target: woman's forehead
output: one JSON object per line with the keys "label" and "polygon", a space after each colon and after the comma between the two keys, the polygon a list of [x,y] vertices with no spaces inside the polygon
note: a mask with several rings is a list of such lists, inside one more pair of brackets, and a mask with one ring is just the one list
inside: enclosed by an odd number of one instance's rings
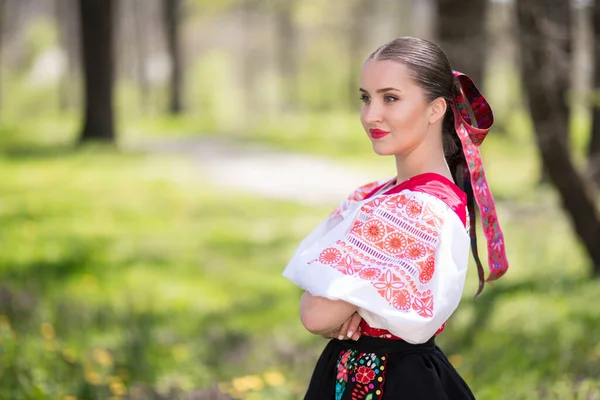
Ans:
{"label": "woman's forehead", "polygon": [[361,88],[368,90],[375,90],[386,87],[393,87],[401,90],[408,89],[412,86],[416,86],[412,78],[410,70],[403,64],[399,62],[388,60],[368,60],[363,67],[361,75]]}

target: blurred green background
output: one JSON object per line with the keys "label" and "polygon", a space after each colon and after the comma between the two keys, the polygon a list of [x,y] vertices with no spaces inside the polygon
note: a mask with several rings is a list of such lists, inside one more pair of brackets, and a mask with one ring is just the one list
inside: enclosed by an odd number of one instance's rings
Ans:
{"label": "blurred green background", "polygon": [[[304,331],[297,312],[301,291],[280,275],[296,246],[356,185],[395,175],[394,160],[375,156],[359,122],[358,77],[361,63],[377,46],[399,35],[416,35],[441,41],[436,1],[206,0],[0,0],[0,400],[59,399],[238,399],[299,400],[325,341]],[[484,4],[485,55],[480,85],[495,111],[496,124],[481,149],[506,238],[511,271],[500,281],[488,286],[479,300],[473,300],[478,277],[471,267],[463,302],[437,341],[480,399],[600,399],[600,282],[592,277],[592,262],[574,229],[552,181],[542,179],[539,154],[520,79],[513,1],[473,1]],[[82,51],[82,3],[111,4],[114,60],[114,135],[81,140],[86,113]],[[569,125],[570,155],[579,171],[585,170],[593,116],[586,94],[593,91],[592,1],[571,3],[573,23],[573,92]]]}

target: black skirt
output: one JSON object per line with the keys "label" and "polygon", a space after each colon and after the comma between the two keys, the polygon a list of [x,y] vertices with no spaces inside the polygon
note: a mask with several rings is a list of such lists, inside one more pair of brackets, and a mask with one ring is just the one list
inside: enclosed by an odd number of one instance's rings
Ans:
{"label": "black skirt", "polygon": [[334,339],[329,342],[318,361],[305,396],[304,400],[443,400],[460,400],[475,399],[470,389],[435,343],[435,337],[423,344],[413,345],[401,340],[377,338],[363,336],[357,341],[348,340],[342,341]]}

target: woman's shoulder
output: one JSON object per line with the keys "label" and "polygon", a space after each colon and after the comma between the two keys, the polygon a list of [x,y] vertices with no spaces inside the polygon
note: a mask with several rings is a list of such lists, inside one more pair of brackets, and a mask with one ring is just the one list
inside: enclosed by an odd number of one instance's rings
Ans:
{"label": "woman's shoulder", "polygon": [[462,223],[466,226],[467,222],[467,194],[462,190],[453,182],[442,175],[435,173],[425,173],[413,177],[383,193],[391,198],[401,198],[408,195],[415,200],[425,203],[441,203],[453,210],[455,214],[459,217]]}
{"label": "woman's shoulder", "polygon": [[379,190],[384,186],[391,182],[394,178],[387,178],[374,181],[364,184],[360,186],[350,193],[346,200],[355,201],[360,201],[366,199]]}

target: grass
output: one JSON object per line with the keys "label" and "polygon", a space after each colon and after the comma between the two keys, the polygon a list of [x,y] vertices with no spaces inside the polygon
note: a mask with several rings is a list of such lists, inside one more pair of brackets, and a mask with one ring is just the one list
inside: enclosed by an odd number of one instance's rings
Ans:
{"label": "grass", "polygon": [[119,154],[109,150],[91,150],[57,155],[6,157],[0,160],[0,168],[7,173],[0,186],[5,195],[0,203],[0,220],[3,228],[0,241],[5,252],[0,255],[1,307],[0,377],[4,383],[0,388],[0,398],[58,398],[69,395],[79,398],[104,398],[112,380],[130,386],[137,382],[165,393],[175,386],[179,390],[203,387],[247,373],[261,373],[278,366],[288,343],[295,338],[300,344],[311,341],[303,335],[294,312],[299,292],[286,283],[279,273],[299,234],[324,213],[290,204],[268,202],[241,194],[235,198],[207,185],[192,163],[176,159]]}
{"label": "grass", "polygon": [[[279,275],[299,240],[329,211],[331,207],[308,207],[231,192],[211,186],[190,160],[162,156],[119,153],[112,149],[88,148],[77,151],[65,149],[10,154],[1,157],[0,206],[0,246],[7,251],[0,253],[0,399],[60,399],[148,398],[156,393],[166,399],[194,391],[208,398],[298,399],[324,341],[304,333],[297,316],[298,291]],[[495,179],[498,198],[511,199],[500,204],[512,269],[505,279],[488,287],[478,302],[471,299],[477,281],[472,267],[463,303],[439,341],[480,399],[591,399],[600,394],[600,349],[592,334],[600,329],[594,305],[600,300],[600,282],[587,280],[587,261],[549,189],[526,186],[531,174],[519,174],[497,151],[489,176],[508,174],[515,179]],[[513,199],[515,185],[526,189]],[[534,161],[522,162],[534,171]],[[500,145],[490,141],[489,151]],[[515,147],[507,153],[519,154]]]}
{"label": "grass", "polygon": [[[297,243],[335,206],[308,207],[235,192],[211,185],[192,160],[165,156],[125,153],[101,147],[72,148],[80,118],[72,111],[49,110],[48,105],[57,103],[54,88],[26,93],[18,80],[7,80],[12,102],[3,103],[0,131],[0,227],[0,363],[0,399],[177,399],[185,393],[204,399],[292,400],[300,397],[324,341],[305,333],[296,315],[300,292],[280,276]],[[598,399],[600,395],[600,349],[594,337],[600,326],[595,306],[600,300],[600,282],[588,278],[589,262],[576,239],[552,189],[537,182],[539,165],[528,119],[522,111],[509,110],[481,148],[504,230],[511,268],[505,279],[488,286],[478,301],[472,300],[477,280],[471,267],[464,300],[438,342],[480,399]],[[207,95],[194,106],[208,112],[177,117],[148,117],[135,108],[135,91],[126,85],[119,87],[118,120],[121,142],[194,135],[226,135],[243,143],[254,143],[331,158],[354,168],[392,176],[393,160],[374,157],[354,111],[331,110],[323,113],[282,113],[239,129],[240,121],[231,121],[237,94],[210,87],[228,84],[224,78],[207,72],[221,69],[225,55],[212,54],[209,63],[198,62],[197,75],[209,77]],[[587,138],[586,114],[578,112],[572,122],[574,154],[581,158]]]}

